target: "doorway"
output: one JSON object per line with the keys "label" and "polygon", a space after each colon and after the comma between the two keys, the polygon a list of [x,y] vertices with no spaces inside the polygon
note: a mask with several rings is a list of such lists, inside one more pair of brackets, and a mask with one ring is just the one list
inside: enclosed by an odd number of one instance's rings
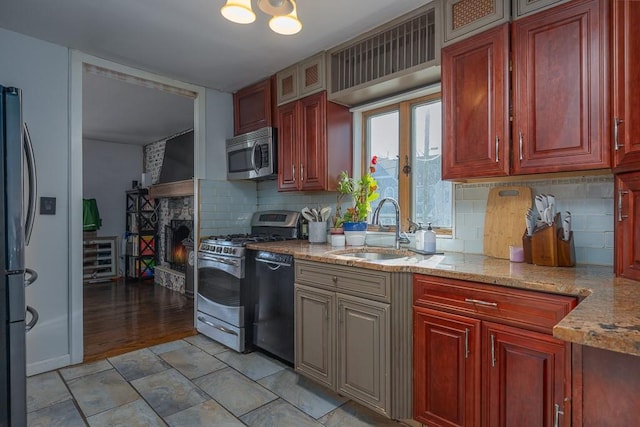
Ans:
{"label": "doorway", "polygon": [[[72,200],[91,198],[97,199],[103,226],[95,233],[97,237],[114,237],[117,242],[118,266],[117,276],[108,280],[90,281],[82,274],[83,268],[82,255],[78,263],[76,257],[72,256],[71,312],[73,317],[71,336],[72,363],[85,362],[180,338],[195,333],[193,300],[180,293],[155,284],[153,280],[125,279],[122,254],[125,249],[123,235],[126,215],[125,191],[141,185],[146,146],[191,128],[194,130],[194,153],[198,152],[200,143],[204,140],[203,118],[204,102],[202,89],[78,53],[72,56]],[[71,221],[71,247],[82,247],[86,236],[83,231],[73,236],[75,231],[82,228],[82,218],[73,210]],[[80,122],[73,120],[78,99],[81,103]],[[194,171],[194,182],[197,182],[197,165]],[[168,101],[170,114],[163,107]],[[74,176],[82,178],[80,186]],[[74,153],[80,163],[73,161]],[[192,203],[197,204],[197,194]],[[188,123],[184,122],[185,110]]]}

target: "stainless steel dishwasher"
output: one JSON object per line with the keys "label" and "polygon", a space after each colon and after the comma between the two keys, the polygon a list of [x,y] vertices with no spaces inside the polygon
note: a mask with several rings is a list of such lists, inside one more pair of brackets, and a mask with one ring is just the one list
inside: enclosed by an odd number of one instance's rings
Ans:
{"label": "stainless steel dishwasher", "polygon": [[257,251],[254,258],[255,264],[255,280],[253,285],[254,293],[253,345],[268,352],[293,365],[294,357],[294,279],[293,256],[265,251]]}

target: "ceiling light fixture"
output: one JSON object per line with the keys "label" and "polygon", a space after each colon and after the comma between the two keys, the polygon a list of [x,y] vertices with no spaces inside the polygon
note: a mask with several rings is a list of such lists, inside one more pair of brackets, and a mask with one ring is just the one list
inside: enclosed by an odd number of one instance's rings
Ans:
{"label": "ceiling light fixture", "polygon": [[[257,5],[260,10],[272,16],[269,22],[269,26],[275,33],[286,35],[292,35],[297,33],[302,29],[302,25],[297,16],[297,8],[295,0],[257,0]],[[251,0],[227,0],[225,5],[221,9],[221,14],[227,19],[235,23],[246,24],[254,22],[256,17],[251,7]]]}

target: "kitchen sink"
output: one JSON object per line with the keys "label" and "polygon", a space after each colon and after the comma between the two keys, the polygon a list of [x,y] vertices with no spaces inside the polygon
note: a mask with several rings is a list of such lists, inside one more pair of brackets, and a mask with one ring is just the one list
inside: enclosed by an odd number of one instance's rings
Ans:
{"label": "kitchen sink", "polygon": [[352,253],[345,253],[340,255],[351,257],[359,258],[369,260],[385,260],[402,258],[406,258],[407,256],[406,254],[378,252],[356,252]]}

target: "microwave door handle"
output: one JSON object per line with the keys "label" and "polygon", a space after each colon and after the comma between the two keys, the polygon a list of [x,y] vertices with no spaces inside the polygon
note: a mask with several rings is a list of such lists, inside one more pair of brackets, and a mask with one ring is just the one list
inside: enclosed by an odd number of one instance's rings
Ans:
{"label": "microwave door handle", "polygon": [[258,174],[260,166],[257,164],[256,160],[256,156],[260,148],[260,144],[256,142],[255,142],[253,146],[251,160],[251,165],[254,170],[256,174]]}
{"label": "microwave door handle", "polygon": [[28,207],[26,216],[25,237],[25,245],[29,245],[30,238],[32,233],[35,217],[36,209],[37,179],[35,159],[33,148],[33,146],[27,124],[23,123],[24,131],[24,136],[23,143],[26,156],[26,163],[29,181]]}

